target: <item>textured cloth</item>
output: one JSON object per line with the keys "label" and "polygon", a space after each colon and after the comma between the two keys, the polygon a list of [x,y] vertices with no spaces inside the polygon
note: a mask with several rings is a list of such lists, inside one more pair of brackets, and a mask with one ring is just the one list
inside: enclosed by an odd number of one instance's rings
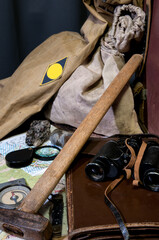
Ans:
{"label": "textured cloth", "polygon": [[[100,56],[100,48],[94,55],[90,63],[83,64],[78,67],[71,76],[60,89],[54,101],[52,106],[50,118],[53,122],[65,124],[68,124],[72,126],[77,127],[85,117],[104,91],[108,84],[107,81],[104,82],[102,77],[105,73],[107,67],[103,69],[103,63]],[[112,108],[110,108],[107,113],[106,117],[103,118],[100,123],[97,127],[95,131],[97,133],[108,135],[119,133],[116,125]],[[109,58],[107,62],[107,66],[114,64],[113,58]],[[116,65],[115,70],[117,73],[118,69]],[[114,73],[110,77],[109,81],[114,74]]]}
{"label": "textured cloth", "polygon": [[[114,18],[111,30],[108,35],[111,39],[113,42],[116,49],[120,52],[127,52],[130,50],[130,46],[131,40],[140,41],[143,35],[145,23],[145,14],[143,10],[130,4],[126,5],[124,5],[115,9]],[[124,12],[129,14],[123,16],[122,14]]]}
{"label": "textured cloth", "polygon": [[101,16],[105,19],[111,24],[113,22],[114,12],[115,7],[119,5],[126,4],[132,4],[141,8],[143,7],[143,0],[94,0],[94,5],[97,12],[100,13]]}
{"label": "textured cloth", "polygon": [[[35,49],[26,57],[22,63],[13,74],[13,75],[6,79],[1,80],[0,87],[0,139],[2,138],[14,129],[18,127],[34,114],[41,111],[46,103],[55,95],[61,86],[69,77],[76,68],[85,61],[85,60],[92,52],[99,39],[103,34],[107,27],[107,23],[104,19],[101,21],[101,16],[91,7],[85,2],[85,6],[89,8],[89,10],[93,12],[83,25],[81,30],[82,34],[66,31],[55,34],[50,37]],[[41,86],[41,83],[45,74],[50,64],[53,64],[66,57],[67,57],[67,62],[62,75],[60,78],[49,83]]]}
{"label": "textured cloth", "polygon": [[[132,39],[135,39],[142,35],[144,27],[144,19],[141,27],[137,16],[137,24],[134,20],[134,15],[140,10],[144,17],[144,13],[140,8],[130,5],[124,5],[115,9],[115,15],[112,27],[108,33],[101,41],[101,46],[96,51],[94,55],[78,67],[66,82],[61,87],[51,106],[51,110],[48,114],[48,116],[54,123],[67,124],[77,128],[81,122],[85,117],[119,72],[125,63],[124,56],[121,52],[125,52],[129,50],[127,47]],[[114,105],[114,110],[111,106],[106,114],[97,127],[94,132],[108,136],[118,133],[125,133],[129,134],[141,132],[134,109],[133,96],[130,87],[126,86],[120,95]],[[129,15],[123,16],[121,20],[119,16],[125,9],[130,15],[133,10],[133,20]],[[122,31],[124,27],[126,31]]]}
{"label": "textured cloth", "polygon": [[[82,27],[81,34],[73,32],[63,32],[55,34],[48,39],[31,52],[13,74],[13,75],[6,79],[1,80],[0,87],[0,94],[1,98],[0,105],[0,139],[19,126],[27,120],[31,116],[36,113],[41,111],[46,104],[57,92],[64,82],[68,80],[72,73],[82,64],[90,57],[98,41],[106,30],[108,23],[106,19],[102,15],[98,13],[90,0],[82,0],[91,14],[90,15]],[[47,84],[41,86],[41,83],[45,74],[50,64],[53,64],[67,57],[67,62],[63,72],[59,79],[56,79]]]}

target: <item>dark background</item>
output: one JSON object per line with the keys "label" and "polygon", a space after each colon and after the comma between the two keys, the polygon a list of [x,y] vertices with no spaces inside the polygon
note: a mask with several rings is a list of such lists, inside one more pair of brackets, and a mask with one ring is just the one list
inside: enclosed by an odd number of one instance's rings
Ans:
{"label": "dark background", "polygon": [[0,79],[2,79],[11,76],[12,74],[22,61],[32,50],[49,37],[54,34],[63,31],[72,31],[79,32],[82,25],[86,19],[88,14],[86,9],[84,5],[81,0],[0,0],[0,29],[1,33],[0,42]]}

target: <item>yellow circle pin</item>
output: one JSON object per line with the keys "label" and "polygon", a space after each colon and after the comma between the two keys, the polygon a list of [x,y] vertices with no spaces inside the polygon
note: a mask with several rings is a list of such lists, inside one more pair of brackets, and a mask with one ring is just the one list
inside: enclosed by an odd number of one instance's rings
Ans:
{"label": "yellow circle pin", "polygon": [[64,58],[54,63],[49,65],[44,75],[43,74],[43,78],[41,84],[40,84],[41,86],[49,83],[54,81],[55,80],[60,79],[62,77],[65,67],[67,59],[67,57]]}
{"label": "yellow circle pin", "polygon": [[47,74],[48,78],[52,79],[56,79],[60,77],[62,75],[63,69],[61,65],[62,64],[56,63],[52,65],[51,65],[47,71]]}

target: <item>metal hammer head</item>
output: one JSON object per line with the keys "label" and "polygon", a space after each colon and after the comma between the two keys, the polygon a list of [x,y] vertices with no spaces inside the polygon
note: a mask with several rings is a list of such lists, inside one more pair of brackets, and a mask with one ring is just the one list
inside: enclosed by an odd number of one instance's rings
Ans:
{"label": "metal hammer head", "polygon": [[0,210],[0,229],[12,235],[14,235],[18,237],[23,238],[27,240],[47,240],[51,239],[52,231],[52,227],[48,219],[47,219],[42,216],[35,214],[31,213],[27,213],[19,210],[1,209]]}

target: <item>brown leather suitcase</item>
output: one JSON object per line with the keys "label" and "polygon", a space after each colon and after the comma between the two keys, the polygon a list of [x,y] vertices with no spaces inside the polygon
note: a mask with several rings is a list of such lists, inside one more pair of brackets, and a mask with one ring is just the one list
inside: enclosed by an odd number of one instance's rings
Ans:
{"label": "brown leather suitcase", "polygon": [[[114,216],[109,208],[104,201],[104,192],[109,183],[108,181],[102,182],[96,182],[92,181],[86,176],[85,171],[86,165],[105,143],[111,139],[118,140],[118,135],[110,138],[89,140],[83,149],[83,150],[77,157],[67,173],[67,196],[68,218],[68,227],[69,237],[67,238],[73,240],[78,239],[83,240],[87,239],[91,240],[100,239],[123,239],[121,232]],[[130,239],[142,239],[146,240],[151,239],[159,239],[159,213],[158,209],[159,193],[144,189],[143,187],[137,188],[132,185],[132,177],[128,180],[123,180],[109,195],[109,196],[120,212],[128,229],[130,235]],[[149,138],[153,139],[153,135]],[[158,137],[157,140],[159,142]]]}
{"label": "brown leather suitcase", "polygon": [[148,128],[149,132],[157,134],[159,134],[159,126],[158,122],[159,116],[159,96],[158,92],[159,80],[159,67],[158,63],[159,59],[159,11],[159,1],[155,0],[153,0],[152,3],[152,13],[151,20],[150,35],[148,47],[148,52],[147,59],[145,67],[145,77],[147,93],[147,108]]}

